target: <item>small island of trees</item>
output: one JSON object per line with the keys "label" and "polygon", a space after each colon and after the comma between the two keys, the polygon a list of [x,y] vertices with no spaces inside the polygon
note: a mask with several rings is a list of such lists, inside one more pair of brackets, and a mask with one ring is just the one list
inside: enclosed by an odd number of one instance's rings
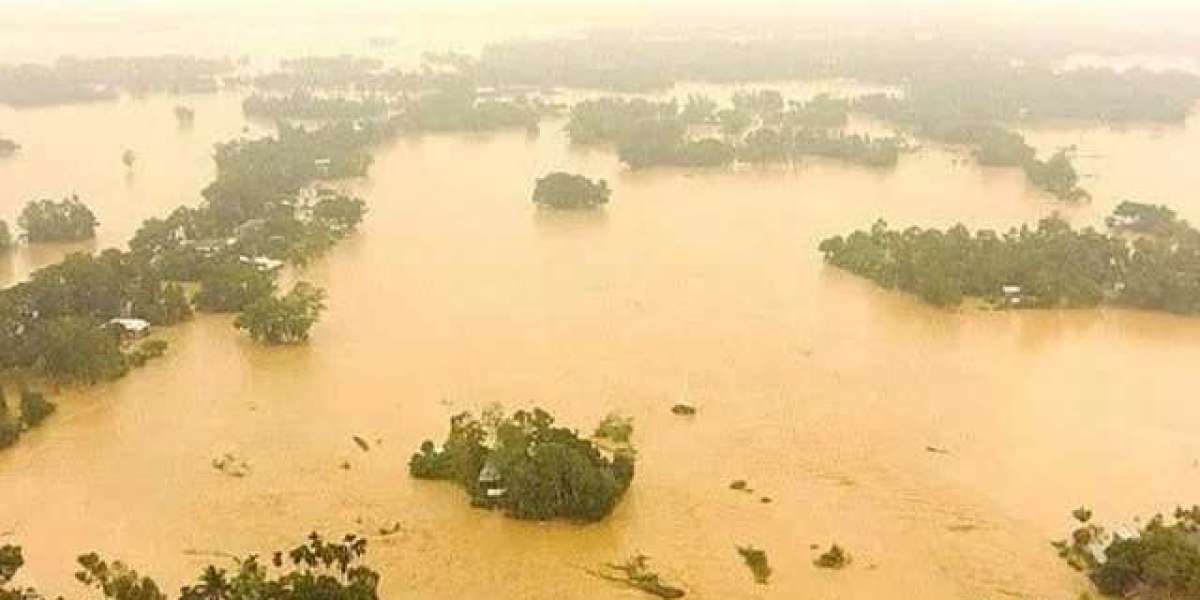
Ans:
{"label": "small island of trees", "polygon": [[323,290],[305,282],[298,282],[288,294],[278,297],[267,295],[258,298],[245,306],[234,322],[236,328],[246,330],[255,341],[272,345],[300,343],[307,340],[311,328],[317,321],[325,306],[323,301],[325,294]]}
{"label": "small island of trees", "polygon": [[604,179],[594,181],[584,176],[562,172],[553,172],[537,180],[532,196],[532,200],[537,206],[558,209],[589,209],[598,207],[608,203],[612,192]]}
{"label": "small island of trees", "polygon": [[[891,229],[881,220],[868,231],[856,231],[847,236],[837,236],[821,241],[819,248],[828,263],[870,279],[884,287],[910,292],[935,305],[955,306],[966,297],[977,297],[1005,307],[1091,307],[1102,303],[1185,314],[1200,314],[1200,232],[1158,208],[1154,235],[1143,235],[1131,241],[1118,234],[1104,234],[1089,228],[1076,230],[1058,216],[1041,220],[1034,229],[1026,226],[1001,234],[985,229],[973,234],[960,224],[945,231],[913,227],[902,230]],[[1139,210],[1126,205],[1114,218]]]}
{"label": "small island of trees", "polygon": [[76,195],[57,201],[47,199],[29,202],[18,216],[18,224],[24,231],[24,238],[31,243],[79,241],[94,238],[98,222],[93,212]]}
{"label": "small island of trees", "polygon": [[440,449],[431,441],[425,441],[409,461],[409,473],[415,478],[453,481],[467,490],[475,506],[497,508],[517,519],[546,520],[560,518],[584,521],[597,521],[607,516],[628,488],[634,476],[633,450],[626,444],[613,444],[611,452],[567,428],[554,426],[554,417],[536,407],[533,411],[520,410],[508,416],[497,410],[486,411],[480,419],[464,412],[452,418],[450,432]]}

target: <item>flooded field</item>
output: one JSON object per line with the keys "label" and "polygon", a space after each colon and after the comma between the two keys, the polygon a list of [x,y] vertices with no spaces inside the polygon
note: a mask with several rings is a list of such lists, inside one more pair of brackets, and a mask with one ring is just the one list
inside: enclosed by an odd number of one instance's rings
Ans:
{"label": "flooded field", "polygon": [[[640,551],[695,598],[888,598],[1071,598],[1086,588],[1083,580],[1060,562],[1048,542],[1070,530],[1070,509],[1091,504],[1104,522],[1121,522],[1200,497],[1200,407],[1187,396],[1200,360],[1200,320],[1118,310],[995,312],[937,310],[822,265],[818,240],[883,218],[894,224],[1006,228],[1060,211],[1077,225],[1098,225],[1120,198],[1168,203],[1193,222],[1200,221],[1200,174],[1186,163],[1200,151],[1200,120],[1183,126],[1112,129],[1068,126],[1023,132],[1041,151],[1075,143],[1094,203],[1071,208],[1028,188],[1020,172],[962,164],[951,151],[931,147],[903,158],[894,170],[873,170],[814,160],[789,168],[628,172],[609,151],[570,149],[558,120],[541,132],[403,138],[378,151],[369,179],[346,184],[371,206],[362,231],[298,275],[329,289],[329,309],[307,346],[277,349],[254,346],[221,317],[205,316],[163,332],[172,345],[166,358],[111,384],[62,391],[54,420],[0,455],[0,541],[25,545],[27,581],[50,593],[74,594],[73,556],[90,549],[121,558],[173,588],[221,554],[273,550],[312,532],[365,532],[388,598],[637,598],[639,594],[592,578],[584,570]],[[239,96],[219,95],[182,99],[153,97],[110,104],[0,112],[0,128],[27,147],[0,165],[0,214],[11,221],[26,199],[76,192],[102,221],[96,248],[122,243],[143,219],[194,201],[212,176],[211,145],[243,131]],[[443,436],[450,414],[494,404],[547,407],[563,422],[587,429],[611,410],[634,416],[639,463],[633,487],[608,521],[586,526],[516,522],[469,506],[457,487],[408,478],[406,460],[423,439]],[[606,211],[580,215],[537,212],[528,199],[535,178],[557,168],[606,178],[614,192]],[[0,264],[0,280],[9,283],[62,256],[66,248],[22,249]],[[769,586],[756,586],[734,549],[747,543],[767,550],[775,573]],[[840,573],[814,569],[811,545],[835,542],[850,550],[854,563]],[[249,475],[233,479],[213,469],[210,461],[228,451],[248,461]],[[179,131],[170,109],[183,101],[197,110],[195,127]],[[683,400],[699,407],[695,418],[672,416],[669,406]],[[130,174],[118,160],[126,147],[141,157]],[[754,495],[728,490],[734,479],[747,479]],[[354,444],[355,434],[372,441],[366,453]],[[377,535],[396,521],[398,534]]]}

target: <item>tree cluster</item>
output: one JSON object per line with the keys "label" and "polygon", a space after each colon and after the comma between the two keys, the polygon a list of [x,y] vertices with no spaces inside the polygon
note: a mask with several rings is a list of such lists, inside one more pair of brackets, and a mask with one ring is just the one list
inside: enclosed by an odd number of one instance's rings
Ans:
{"label": "tree cluster", "polygon": [[[368,545],[366,539],[353,535],[345,535],[341,541],[327,541],[314,532],[306,542],[287,551],[274,552],[266,562],[255,555],[234,559],[228,567],[208,565],[198,575],[195,582],[182,588],[174,598],[184,600],[377,600],[380,575],[362,562]],[[83,585],[96,590],[105,600],[167,600],[168,596],[154,580],[141,574],[120,561],[108,561],[93,552],[78,556],[76,578]],[[21,546],[5,545],[0,548],[0,600],[41,600],[45,597],[35,589],[12,587],[11,582],[25,564]]]}
{"label": "tree cluster", "polygon": [[94,238],[98,222],[93,212],[75,196],[56,201],[47,199],[29,202],[23,209],[18,218],[18,224],[24,231],[24,238],[32,243],[78,241]]}
{"label": "tree cluster", "polygon": [[364,119],[384,116],[389,109],[386,101],[377,97],[350,98],[338,96],[320,96],[307,92],[297,91],[287,95],[252,94],[243,101],[243,111],[247,116],[277,119]]}
{"label": "tree cluster", "polygon": [[611,195],[611,191],[604,180],[593,181],[585,176],[560,172],[554,172],[537,179],[531,200],[537,205],[557,209],[591,209],[607,204]]}
{"label": "tree cluster", "polygon": [[[38,426],[56,410],[56,405],[46,399],[43,393],[34,389],[24,386],[19,387],[19,410],[15,414],[7,402],[3,385],[0,385],[0,449],[13,445],[24,431]],[[0,586],[4,584],[2,569],[0,569]],[[4,597],[0,591],[0,598]]]}
{"label": "tree cluster", "polygon": [[[479,419],[465,412],[452,418],[450,431],[440,449],[431,441],[425,441],[409,463],[410,474],[416,478],[454,481],[465,489],[476,505],[497,507],[514,518],[540,520],[559,518],[594,522],[607,516],[628,488],[634,476],[634,461],[631,448],[625,447],[614,450],[611,456],[594,443],[568,428],[554,426],[554,418],[540,408],[530,411],[520,410],[508,416],[498,411],[488,411]],[[503,492],[497,495],[488,491],[497,489]]]}
{"label": "tree cluster", "polygon": [[[1186,314],[1200,314],[1200,233],[1182,221],[1173,221],[1166,234],[1141,236],[1131,242],[1120,235],[1101,233],[1089,228],[1076,231],[1057,216],[1042,220],[1033,228],[1025,226],[1001,234],[985,229],[972,234],[962,224],[946,230],[911,228],[895,231],[880,220],[868,231],[856,231],[847,236],[836,236],[822,241],[819,248],[828,263],[873,280],[881,286],[910,292],[935,305],[957,306],[965,296],[977,297],[1007,306],[1033,307],[1092,306],[1104,303]],[[1017,303],[1005,296],[1004,287],[1019,288]]]}
{"label": "tree cluster", "polygon": [[1131,535],[1111,534],[1091,520],[1092,512],[1084,507],[1072,512],[1080,526],[1073,531],[1070,539],[1053,542],[1061,557],[1073,567],[1084,572],[1103,595],[1121,598],[1176,598],[1187,599],[1200,597],[1200,546],[1195,542],[1200,533],[1200,507],[1194,506],[1189,509],[1177,508],[1171,520],[1157,514]]}

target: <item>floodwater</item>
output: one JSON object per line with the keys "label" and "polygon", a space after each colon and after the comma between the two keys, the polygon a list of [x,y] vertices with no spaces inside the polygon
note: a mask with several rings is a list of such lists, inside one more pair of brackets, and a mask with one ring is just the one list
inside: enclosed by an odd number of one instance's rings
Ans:
{"label": "floodwater", "polygon": [[[1182,164],[1200,145],[1200,121],[1172,128],[1056,128],[1029,133],[1043,148],[1078,143],[1095,203],[1066,208],[1027,188],[1019,172],[955,163],[951,152],[933,147],[903,158],[895,170],[870,170],[818,160],[787,168],[629,173],[607,151],[570,149],[556,122],[540,134],[442,135],[402,139],[380,150],[369,178],[347,185],[371,204],[363,230],[298,275],[328,288],[330,308],[305,347],[263,349],[237,334],[227,317],[206,316],[160,333],[172,343],[168,356],[114,383],[60,391],[58,414],[0,457],[0,543],[23,543],[28,561],[23,580],[50,594],[75,594],[73,556],[91,550],[121,558],[174,589],[226,553],[264,552],[299,541],[308,531],[366,533],[386,598],[639,598],[640,594],[593,578],[584,570],[637,553],[649,554],[662,576],[697,598],[1074,598],[1086,583],[1058,560],[1048,542],[1071,528],[1069,510],[1087,503],[1104,523],[1120,523],[1200,498],[1200,407],[1189,395],[1200,358],[1200,320],[1119,310],[1011,312],[942,311],[821,265],[818,240],[884,218],[895,224],[1007,228],[1060,210],[1077,224],[1097,224],[1122,196],[1168,203],[1200,222],[1200,174]],[[11,218],[26,198],[78,191],[99,213],[102,246],[127,238],[141,219],[190,201],[211,175],[207,147],[242,130],[237,96],[194,98],[198,121],[190,132],[175,129],[171,97],[0,113],[0,127],[28,147],[0,165],[0,212]],[[442,438],[453,413],[492,405],[547,407],[563,422],[587,429],[611,410],[634,416],[640,461],[633,487],[609,519],[597,525],[525,523],[471,508],[458,488],[407,478],[406,459],[424,438]],[[615,194],[606,210],[585,214],[538,213],[528,201],[534,178],[557,168],[607,178]],[[737,544],[766,548],[774,573],[769,586],[756,585],[735,551]],[[854,564],[838,573],[814,568],[810,543],[847,547]],[[212,468],[211,460],[229,451],[250,464],[249,475],[235,479]],[[10,261],[9,282],[52,257],[23,251]],[[127,145],[143,157],[128,176],[118,158]],[[699,407],[692,419],[670,414],[676,401]],[[727,489],[733,479],[746,479],[754,494]],[[354,444],[355,434],[372,442],[366,453]],[[398,521],[398,534],[377,534]]]}

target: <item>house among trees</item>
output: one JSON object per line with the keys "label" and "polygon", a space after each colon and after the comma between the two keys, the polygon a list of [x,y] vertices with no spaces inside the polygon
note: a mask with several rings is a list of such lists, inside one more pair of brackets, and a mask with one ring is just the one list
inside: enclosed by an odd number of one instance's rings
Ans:
{"label": "house among trees", "polygon": [[249,265],[253,267],[260,272],[267,273],[280,269],[284,265],[283,261],[263,256],[250,257],[244,256],[239,256],[239,262]]}
{"label": "house among trees", "polygon": [[1019,305],[1023,300],[1023,294],[1021,286],[1013,285],[1001,285],[1001,291],[1004,298],[1004,303],[1012,305]]}
{"label": "house among trees", "polygon": [[503,478],[494,462],[488,461],[482,468],[478,477],[478,488],[481,495],[488,500],[495,500],[502,497],[507,493],[507,489],[504,487]]}
{"label": "house among trees", "polygon": [[150,332],[151,325],[148,321],[136,318],[112,318],[105,325],[106,328],[117,331],[124,336],[133,337],[141,337],[146,335]]}

